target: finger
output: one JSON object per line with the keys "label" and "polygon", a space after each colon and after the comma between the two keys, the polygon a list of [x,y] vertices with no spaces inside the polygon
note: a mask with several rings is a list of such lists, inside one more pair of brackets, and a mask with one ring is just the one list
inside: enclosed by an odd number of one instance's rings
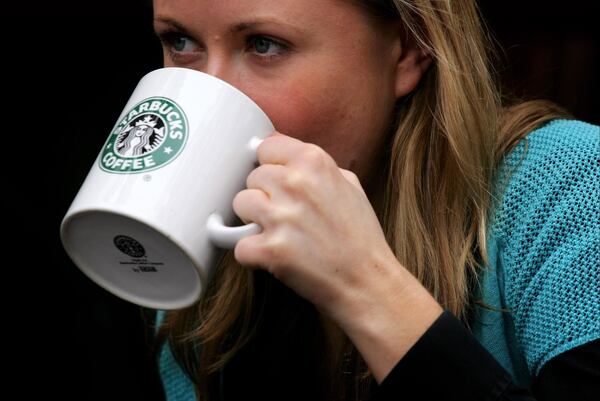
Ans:
{"label": "finger", "polygon": [[283,165],[287,164],[295,152],[297,153],[304,143],[294,138],[276,132],[265,139],[258,148],[257,151],[258,160],[260,164],[276,164]]}
{"label": "finger", "polygon": [[254,169],[248,176],[246,182],[247,189],[262,189],[270,198],[276,190],[277,186],[286,175],[286,167],[278,164],[264,164]]}
{"label": "finger", "polygon": [[263,260],[263,253],[260,240],[261,234],[256,235],[250,235],[239,240],[234,249],[234,258],[244,267],[255,270],[261,267],[261,263]]}
{"label": "finger", "polygon": [[275,133],[264,140],[259,147],[257,151],[258,160],[260,164],[267,164],[286,165],[291,164],[296,161],[313,163],[315,162],[319,163],[328,160],[333,160],[325,151],[316,145],[303,142],[295,138],[278,133]]}
{"label": "finger", "polygon": [[269,196],[263,191],[259,189],[247,189],[239,192],[235,197],[233,201],[233,209],[236,215],[246,224],[254,222],[260,225],[264,228],[264,219],[260,217],[266,216],[269,210]]}
{"label": "finger", "polygon": [[243,266],[252,269],[259,268],[273,274],[277,279],[282,279],[283,273],[278,266],[282,266],[289,265],[284,256],[286,253],[286,240],[284,236],[263,232],[259,234],[247,236],[238,241],[234,250],[234,258]]}

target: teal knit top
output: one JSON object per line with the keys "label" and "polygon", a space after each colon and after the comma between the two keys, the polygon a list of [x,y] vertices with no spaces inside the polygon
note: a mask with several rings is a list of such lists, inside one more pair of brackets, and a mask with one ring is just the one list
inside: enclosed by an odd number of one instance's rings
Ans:
{"label": "teal knit top", "polygon": [[[600,337],[600,128],[583,122],[566,120],[556,120],[532,132],[506,157],[500,167],[494,191],[495,213],[490,222],[487,241],[489,264],[482,272],[478,291],[482,306],[476,308],[472,323],[473,334],[512,376],[518,385],[527,387],[546,362],[563,352]],[[174,359],[168,345],[164,345],[159,354],[159,369],[167,401],[196,401],[192,384]],[[157,311],[157,325],[162,319],[163,311]]]}
{"label": "teal knit top", "polygon": [[482,276],[480,298],[486,307],[478,307],[473,322],[473,332],[478,339],[511,374],[518,385],[527,387],[546,362],[561,353],[600,337],[600,127],[576,121],[556,120],[531,133],[505,159],[500,169],[495,191],[496,214],[490,225],[488,239],[489,265]]}

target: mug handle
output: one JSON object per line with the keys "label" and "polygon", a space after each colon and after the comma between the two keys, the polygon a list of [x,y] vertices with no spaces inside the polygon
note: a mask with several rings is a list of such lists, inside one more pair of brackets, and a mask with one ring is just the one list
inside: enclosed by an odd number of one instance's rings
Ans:
{"label": "mug handle", "polygon": [[247,236],[260,233],[262,231],[262,227],[255,223],[250,223],[243,226],[235,227],[230,227],[225,225],[222,216],[217,213],[213,213],[208,217],[207,224],[207,229],[210,240],[218,247],[228,249],[233,249],[239,240]]}
{"label": "mug handle", "polygon": [[[223,217],[219,214],[215,212],[210,215],[207,220],[207,230],[209,238],[216,246],[227,249],[233,249],[239,240],[247,236],[257,234],[262,231],[262,227],[255,223],[251,223],[237,227],[230,227],[225,225]],[[255,160],[257,160],[256,154],[258,147],[263,141],[263,139],[256,137],[252,137],[248,145],[249,149],[255,156]]]}

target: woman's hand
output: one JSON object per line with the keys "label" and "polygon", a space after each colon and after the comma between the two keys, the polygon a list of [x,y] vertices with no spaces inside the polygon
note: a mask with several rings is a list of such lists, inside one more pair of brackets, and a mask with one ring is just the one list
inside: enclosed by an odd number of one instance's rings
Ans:
{"label": "woman's hand", "polygon": [[356,175],[338,167],[332,157],[319,147],[281,134],[276,134],[265,139],[258,149],[259,166],[248,176],[246,189],[238,193],[233,203],[235,213],[244,221],[257,223],[264,229],[261,233],[241,239],[235,248],[235,257],[243,266],[266,269],[301,296],[310,301],[343,329],[360,351],[377,379],[382,379],[441,312],[441,308],[418,282],[396,259],[388,245],[376,215]]}
{"label": "woman's hand", "polygon": [[332,157],[319,147],[278,133],[265,139],[258,149],[259,166],[248,177],[246,190],[241,191],[233,201],[234,211],[242,220],[255,222],[262,226],[263,232],[243,239],[235,247],[235,257],[243,265],[267,270],[280,280],[321,309],[326,309],[341,299],[346,291],[357,288],[367,275],[372,274],[380,260],[391,255],[377,217],[355,174],[338,167]]}

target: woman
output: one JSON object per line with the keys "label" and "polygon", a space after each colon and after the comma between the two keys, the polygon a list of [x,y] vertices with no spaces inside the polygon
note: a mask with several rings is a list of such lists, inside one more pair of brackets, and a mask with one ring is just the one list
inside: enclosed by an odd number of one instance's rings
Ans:
{"label": "woman", "polygon": [[247,187],[234,200],[234,210],[243,221],[260,223],[264,232],[239,241],[233,254],[226,255],[210,288],[199,303],[187,309],[159,315],[160,368],[168,399],[228,400],[233,399],[338,400],[397,399],[415,394],[421,399],[532,399],[527,388],[544,401],[562,396],[555,385],[567,385],[571,399],[590,395],[598,366],[578,356],[598,352],[598,263],[593,251],[598,245],[598,204],[590,193],[598,179],[596,156],[598,126],[562,120],[567,115],[547,102],[525,103],[503,111],[486,52],[489,47],[474,1],[292,0],[255,1],[154,0],[155,28],[163,44],[165,65],[192,68],[217,76],[246,92],[270,116],[278,132],[264,141],[258,151],[260,165],[248,176]]}

